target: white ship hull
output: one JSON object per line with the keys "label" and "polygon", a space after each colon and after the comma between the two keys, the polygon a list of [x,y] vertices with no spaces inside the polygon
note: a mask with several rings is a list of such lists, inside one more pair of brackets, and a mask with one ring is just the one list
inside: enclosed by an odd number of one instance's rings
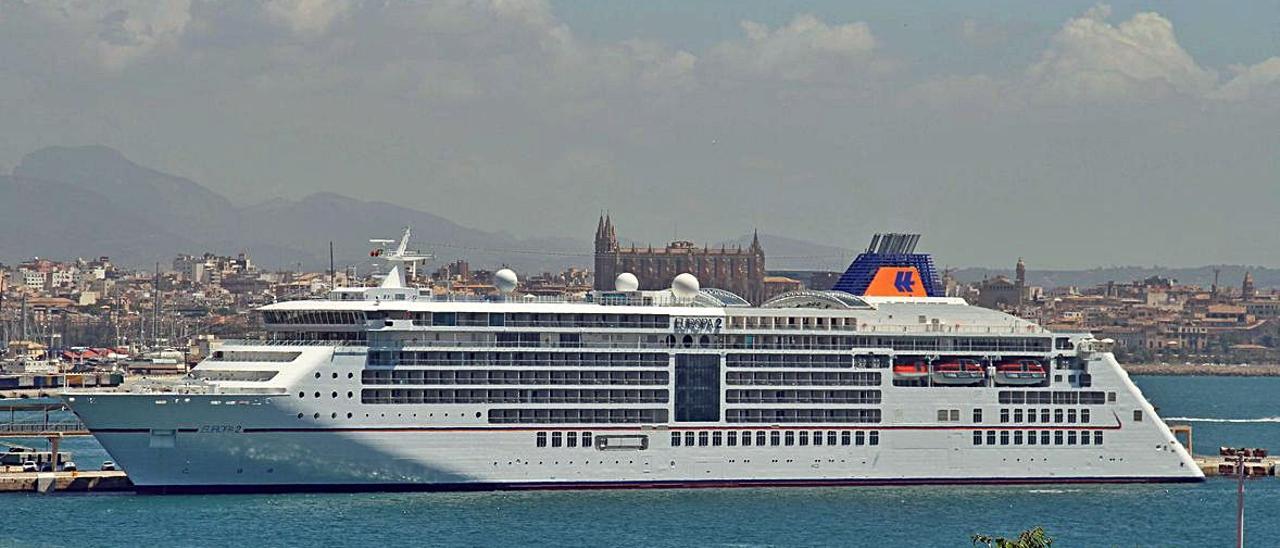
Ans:
{"label": "white ship hull", "polygon": [[[195,385],[148,391],[68,393],[65,400],[140,490],[151,492],[225,491],[466,489],[962,483],[1151,482],[1199,481],[1202,473],[1105,347],[1085,334],[1054,334],[1028,321],[952,299],[922,296],[915,283],[933,264],[909,254],[921,269],[879,266],[876,275],[905,296],[872,297],[841,291],[787,293],[756,307],[723,290],[701,290],[687,279],[669,291],[594,292],[581,302],[541,302],[530,296],[463,303],[404,286],[396,266],[378,288],[340,288],[326,300],[281,302],[263,307],[263,322],[271,341],[225,345],[194,369]],[[1043,367],[1047,377],[1040,386],[1000,386],[989,372],[1013,359]],[[927,371],[937,363],[984,371],[971,380],[940,374],[911,380],[894,378],[894,364],[912,364]],[[891,235],[884,248],[901,254],[915,239]],[[870,252],[849,267],[850,280],[865,278]],[[388,260],[408,262],[408,231]],[[507,292],[516,286],[513,273],[502,278]]]}
{"label": "white ship hull", "polygon": [[[678,424],[623,426],[532,425],[513,427],[485,424],[471,409],[456,405],[364,405],[341,397],[360,380],[313,379],[298,389],[340,394],[324,407],[330,416],[313,419],[316,407],[289,395],[143,394],[69,393],[70,405],[142,492],[330,491],[335,490],[471,490],[475,489],[965,484],[1200,481],[1203,474],[1108,353],[1092,369],[1096,384],[1117,388],[1117,402],[1097,407],[1088,424],[1013,424],[996,422],[996,405],[985,406],[986,422],[936,423],[933,409],[968,406],[977,401],[995,401],[999,387],[926,389],[912,388],[885,387],[884,422],[872,425],[780,425]],[[603,449],[595,447],[536,447],[538,432],[646,436],[646,449]],[[730,433],[795,434],[795,445],[671,446],[671,435]],[[1103,445],[986,445],[987,434],[1019,433],[1054,438],[1058,432],[1102,437]],[[862,434],[863,445],[826,445],[830,433],[839,440],[845,431]],[[822,433],[824,445],[812,445],[813,432]],[[877,433],[878,445],[866,443],[872,431]],[[1134,409],[1142,411],[1144,420],[1132,421]],[[980,432],[984,445],[974,445],[974,432]],[[800,431],[809,437],[805,446],[798,445]]]}

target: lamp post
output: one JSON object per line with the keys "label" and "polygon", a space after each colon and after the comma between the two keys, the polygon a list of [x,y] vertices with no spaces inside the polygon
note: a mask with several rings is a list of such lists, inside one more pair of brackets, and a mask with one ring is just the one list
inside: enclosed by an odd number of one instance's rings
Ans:
{"label": "lamp post", "polygon": [[1238,449],[1236,456],[1236,471],[1238,478],[1237,507],[1237,517],[1236,544],[1237,548],[1243,548],[1244,544],[1244,486],[1245,476],[1244,461],[1245,449]]}

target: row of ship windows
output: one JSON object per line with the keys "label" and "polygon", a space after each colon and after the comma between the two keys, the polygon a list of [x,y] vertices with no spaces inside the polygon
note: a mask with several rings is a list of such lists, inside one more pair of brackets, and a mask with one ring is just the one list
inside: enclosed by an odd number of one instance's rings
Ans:
{"label": "row of ship windows", "polygon": [[670,324],[669,316],[663,315],[622,314],[554,314],[508,313],[413,312],[404,310],[382,311],[346,311],[294,310],[290,311],[263,311],[263,322],[269,325],[289,324],[300,325],[363,325],[366,321],[409,320],[420,326],[511,327],[629,328],[667,328]]}
{"label": "row of ship windows", "polygon": [[428,369],[416,370],[367,370],[362,371],[362,382],[367,385],[473,384],[544,384],[559,385],[610,384],[633,385],[666,385],[669,381],[669,373],[665,371],[575,370],[435,370]]}
{"label": "row of ship windows", "polygon": [[741,446],[805,446],[809,445],[820,446],[824,445],[835,446],[840,445],[847,446],[880,445],[879,431],[826,431],[824,436],[824,431],[791,431],[781,432],[776,431],[733,431],[723,432],[719,431],[709,432],[671,432],[670,441],[672,447],[738,446],[740,441]]}
{"label": "row of ship windows", "polygon": [[592,448],[592,432],[550,432],[537,432],[535,438],[535,443],[536,447],[551,447],[555,448],[564,447],[572,448],[579,447],[579,438],[581,441],[581,447],[586,448]]}
{"label": "row of ship windows", "polygon": [[[624,345],[630,348],[657,348],[692,347],[723,349],[806,350],[849,350],[855,348],[888,348],[900,352],[993,352],[1011,354],[1044,353],[1050,350],[1049,340],[1041,338],[900,337],[783,335],[700,335],[664,336],[646,334],[629,336],[603,344],[610,346]],[[579,334],[551,333],[470,332],[464,333],[446,332],[437,334],[438,340],[417,341],[418,344],[434,346],[491,346],[521,348],[577,348],[585,346],[600,346],[601,342],[584,342]],[[367,338],[365,330],[339,331],[293,331],[277,329],[272,331],[274,340],[332,340],[363,341]]]}
{"label": "row of ship windows", "polygon": [[479,404],[510,403],[668,403],[668,390],[642,389],[366,389],[361,392],[363,404]]}
{"label": "row of ship windows", "polygon": [[796,423],[879,423],[881,419],[881,409],[744,409],[732,408],[726,410],[725,421],[732,423],[752,423],[773,424]]}
{"label": "row of ship windows", "polygon": [[368,363],[373,366],[397,366],[414,365],[437,366],[540,366],[613,367],[667,367],[669,363],[669,353],[601,352],[532,352],[486,351],[472,352],[450,351],[376,351],[368,352]]}
{"label": "row of ship windows", "polygon": [[[411,404],[434,403],[461,404],[494,403],[668,403],[668,390],[644,389],[476,389],[364,389],[361,393],[362,404]],[[726,402],[731,404],[750,403],[813,403],[880,404],[882,394],[877,390],[741,390],[731,389],[726,392]]]}
{"label": "row of ship windows", "polygon": [[[777,431],[675,432],[670,433],[670,446],[675,447],[764,446],[807,446],[811,444],[815,446],[875,446],[880,444],[880,431],[821,431],[793,431],[781,432]],[[541,448],[593,448],[593,433],[588,431],[578,432],[557,432],[536,432],[535,437],[535,446]]]}
{"label": "row of ship windows", "polygon": [[877,390],[818,390],[796,389],[770,390],[762,389],[728,389],[726,393],[726,403],[841,403],[864,404],[881,404],[881,392]]}
{"label": "row of ship windows", "polygon": [[846,354],[726,354],[724,364],[728,367],[765,367],[788,368],[848,368],[853,367],[856,361],[860,367],[870,368],[878,367],[878,360],[882,358],[887,361],[889,357],[869,356],[854,356]]}
{"label": "row of ship windows", "polygon": [[[601,384],[666,385],[670,374],[666,371],[545,370],[518,371],[514,370],[367,370],[362,371],[362,382],[367,385],[467,384]],[[725,378],[727,385],[754,386],[802,385],[835,386],[880,386],[881,374],[877,372],[798,372],[728,371]]]}
{"label": "row of ship windows", "polygon": [[612,423],[634,424],[639,423],[667,423],[669,412],[665,409],[489,409],[487,422],[495,424],[509,424],[532,423],[536,424],[589,423],[603,424]]}
{"label": "row of ship windows", "polygon": [[1002,404],[1060,404],[1073,405],[1077,404],[1092,405],[1099,405],[1116,401],[1115,392],[1087,391],[1005,391],[1001,390],[998,395],[998,402]]}
{"label": "row of ship windows", "polygon": [[1091,419],[1091,409],[1060,409],[1038,409],[1038,415],[1036,409],[1021,409],[1000,409],[1000,423],[1038,423],[1049,423],[1052,410],[1052,423],[1089,423]]}
{"label": "row of ship windows", "polygon": [[[1004,423],[1065,423],[1089,423],[1091,419],[1091,409],[1025,409],[1013,409],[1001,408],[999,416],[999,422]],[[960,409],[937,409],[937,418],[938,422],[958,422],[960,418]],[[983,423],[983,410],[975,407],[972,411],[972,422],[977,423]]]}
{"label": "row of ship windows", "polygon": [[301,352],[293,351],[258,351],[236,350],[216,350],[208,358],[209,361],[231,362],[267,362],[282,363],[294,361],[301,355]]}
{"label": "row of ship windows", "polygon": [[[263,311],[263,322],[268,325],[364,325],[367,321],[412,320],[415,325],[424,326],[590,328],[632,328],[665,329],[671,325],[668,315],[620,314],[483,313],[387,311],[343,311],[297,310],[293,311]],[[847,337],[820,337],[835,346],[890,347],[901,350],[1012,351],[1049,351],[1051,339],[1040,337],[999,338],[967,337],[946,338],[940,337]],[[726,337],[728,346],[744,348],[760,347],[780,343],[767,336],[742,335]],[[760,328],[797,328],[796,318],[775,318],[789,322],[785,325],[765,325]],[[818,325],[818,329],[829,329],[824,325]],[[851,343],[840,344],[835,341],[847,341]]]}
{"label": "row of ship windows", "polygon": [[306,344],[310,344],[316,341],[341,341],[349,343],[365,343],[368,338],[368,332],[364,330],[354,330],[350,331],[274,331],[269,334],[268,340],[274,341],[289,342],[295,341]]}
{"label": "row of ship windows", "polygon": [[795,372],[787,371],[728,371],[725,376],[727,385],[814,385],[867,386],[879,386],[881,382],[881,374],[877,372],[819,372],[799,371]]}
{"label": "row of ship windows", "polygon": [[[667,409],[490,409],[488,421],[495,424],[540,423],[664,423],[668,421]],[[879,423],[881,419],[880,409],[727,409],[725,421],[732,423],[751,423],[772,424],[795,423]]]}
{"label": "row of ship windows", "polygon": [[[476,327],[491,326],[524,327],[609,328],[668,328],[671,322],[668,315],[620,314],[564,314],[542,313],[424,312],[387,311],[373,319],[412,319],[415,325],[424,326],[453,326]],[[372,319],[376,313],[369,313]]]}
{"label": "row of ship windows", "polygon": [[972,444],[976,446],[983,445],[1103,445],[1104,436],[1102,431],[1030,431],[1000,431],[997,437],[997,431],[993,430],[984,431],[976,430],[972,434]]}
{"label": "row of ship windows", "polygon": [[[376,350],[368,352],[368,361],[371,366],[558,366],[583,367],[668,367],[669,353],[577,352],[522,352],[486,351],[469,352],[455,351],[385,351]],[[821,368],[887,368],[891,362],[888,356],[835,354],[727,354],[725,358],[726,367]]]}
{"label": "row of ship windows", "polygon": [[270,325],[281,324],[324,325],[361,325],[366,321],[365,313],[361,311],[331,311],[309,310],[288,310],[284,311],[262,311],[263,322]]}

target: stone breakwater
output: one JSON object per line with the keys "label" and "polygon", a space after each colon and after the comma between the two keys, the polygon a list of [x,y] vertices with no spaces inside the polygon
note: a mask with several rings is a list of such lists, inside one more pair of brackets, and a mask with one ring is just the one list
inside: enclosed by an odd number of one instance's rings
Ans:
{"label": "stone breakwater", "polygon": [[1124,364],[1124,368],[1130,375],[1163,375],[1186,376],[1230,376],[1253,377],[1280,377],[1280,364],[1239,366],[1235,365],[1177,364]]}

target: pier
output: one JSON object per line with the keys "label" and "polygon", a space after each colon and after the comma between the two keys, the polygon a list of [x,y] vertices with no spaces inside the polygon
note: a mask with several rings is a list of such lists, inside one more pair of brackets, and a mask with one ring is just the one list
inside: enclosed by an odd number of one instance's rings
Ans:
{"label": "pier", "polygon": [[133,491],[133,485],[124,471],[69,471],[65,472],[0,472],[0,493],[11,492],[100,492]]}
{"label": "pier", "polygon": [[[0,417],[7,419],[0,423],[0,438],[28,438],[32,437],[59,438],[71,436],[86,436],[91,434],[80,420],[51,420],[50,413],[68,410],[65,405],[59,398],[38,398],[40,399],[0,400]],[[29,420],[32,414],[42,414],[42,420]],[[19,413],[23,413],[23,418],[28,420],[19,420]]]}

